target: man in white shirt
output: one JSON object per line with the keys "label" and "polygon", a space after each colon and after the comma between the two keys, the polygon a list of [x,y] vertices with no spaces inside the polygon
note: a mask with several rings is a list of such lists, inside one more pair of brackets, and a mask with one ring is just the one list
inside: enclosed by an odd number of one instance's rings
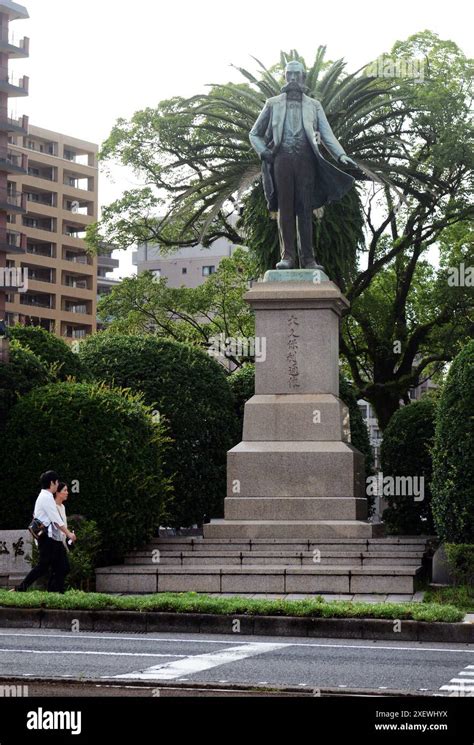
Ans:
{"label": "man in white shirt", "polygon": [[[54,496],[58,487],[59,480],[58,473],[49,470],[40,477],[41,491],[36,501],[34,511],[34,517],[42,522],[47,529],[38,540],[39,562],[15,589],[18,592],[24,592],[38,579],[44,575],[51,569],[51,577],[53,577],[58,564],[61,560],[62,542],[62,534],[72,541],[76,541],[76,535],[68,530],[57,508]],[[50,577],[50,582],[48,586],[48,591],[54,591]]]}

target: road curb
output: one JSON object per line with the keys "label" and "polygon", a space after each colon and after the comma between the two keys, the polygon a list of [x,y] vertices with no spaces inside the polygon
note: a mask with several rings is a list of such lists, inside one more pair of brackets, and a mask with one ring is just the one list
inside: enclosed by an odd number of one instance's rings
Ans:
{"label": "road curb", "polygon": [[465,644],[474,643],[474,624],[465,623],[423,622],[408,620],[316,618],[285,617],[281,616],[219,615],[192,613],[168,613],[148,611],[88,610],[33,609],[0,607],[0,628],[60,629],[74,632],[87,631],[106,632],[153,633],[157,632],[219,634],[239,633],[243,635],[304,637],[315,638],[346,638],[366,640],[378,640],[459,643]]}

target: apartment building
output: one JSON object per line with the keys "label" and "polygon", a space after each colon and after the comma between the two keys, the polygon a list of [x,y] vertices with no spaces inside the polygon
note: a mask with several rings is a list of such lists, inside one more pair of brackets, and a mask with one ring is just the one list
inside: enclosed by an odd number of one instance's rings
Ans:
{"label": "apartment building", "polygon": [[[104,250],[98,257],[97,266],[97,299],[98,301],[103,297],[111,292],[114,287],[120,284],[120,280],[108,276],[113,270],[119,267],[119,260],[112,258],[112,253],[113,249],[107,251]],[[97,330],[99,331],[104,329],[104,324],[97,320]]]}
{"label": "apartment building", "polygon": [[87,226],[98,219],[98,190],[97,145],[59,133],[30,125],[28,133],[9,132],[9,148],[13,158],[28,163],[25,171],[8,174],[7,191],[12,194],[22,194],[23,209],[8,215],[8,230],[23,234],[24,255],[10,253],[7,257],[7,267],[25,270],[26,290],[9,294],[5,305],[7,325],[18,323],[40,326],[66,339],[83,338],[96,330],[98,259],[87,254],[84,239]]}
{"label": "apartment building", "polygon": [[108,276],[113,270],[119,267],[119,260],[112,258],[112,253],[113,249],[106,251],[105,250],[98,256],[97,265],[97,295],[99,299],[105,295],[109,294],[112,289],[120,283],[120,280]]}
{"label": "apartment building", "polygon": [[139,244],[137,250],[132,257],[132,262],[137,268],[138,275],[148,270],[158,277],[166,277],[168,281],[168,287],[173,288],[185,287],[194,288],[205,282],[208,277],[215,273],[222,259],[231,256],[236,247],[224,238],[218,238],[208,249],[199,245],[190,247],[183,247],[170,255],[162,253],[159,246],[147,243]]}
{"label": "apartment building", "polygon": [[10,60],[23,59],[29,57],[29,39],[20,37],[15,25],[11,28],[13,22],[29,19],[29,14],[25,7],[9,0],[0,1],[0,321],[5,318],[6,293],[15,287],[14,277],[5,271],[8,255],[16,254],[21,255],[26,249],[26,237],[20,230],[14,230],[10,224],[10,217],[14,215],[21,217],[26,211],[26,201],[24,195],[12,186],[11,177],[27,174],[27,156],[13,152],[9,145],[9,138],[14,133],[20,137],[28,133],[28,118],[24,116],[18,118],[9,110],[10,100],[26,97],[28,93],[29,81],[26,76],[20,77],[10,72]]}

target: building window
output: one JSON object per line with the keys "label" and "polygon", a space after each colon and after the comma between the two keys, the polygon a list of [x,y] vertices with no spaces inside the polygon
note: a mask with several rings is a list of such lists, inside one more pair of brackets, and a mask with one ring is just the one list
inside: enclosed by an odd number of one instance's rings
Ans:
{"label": "building window", "polygon": [[86,335],[86,330],[82,328],[78,328],[71,326],[68,325],[66,328],[66,336],[69,338],[73,338],[77,339],[84,338]]}
{"label": "building window", "polygon": [[183,275],[187,274],[187,268],[185,267],[182,268],[182,273]]}
{"label": "building window", "polygon": [[202,269],[202,276],[209,276],[217,271],[215,266],[203,266]]}

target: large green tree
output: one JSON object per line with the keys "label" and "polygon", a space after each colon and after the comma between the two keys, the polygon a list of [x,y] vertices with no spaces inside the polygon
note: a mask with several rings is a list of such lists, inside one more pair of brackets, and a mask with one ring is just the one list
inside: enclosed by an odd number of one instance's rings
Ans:
{"label": "large green tree", "polygon": [[[166,278],[158,279],[148,272],[125,279],[108,295],[101,299],[98,310],[100,316],[110,331],[129,334],[152,333],[156,336],[209,348],[215,339],[248,338],[254,335],[254,317],[249,305],[243,299],[248,289],[250,279],[258,274],[255,260],[250,252],[240,248],[230,257],[222,259],[215,274],[211,275],[205,283],[195,288],[168,288]],[[246,360],[229,353],[228,358],[238,367]]]}
{"label": "large green tree", "polygon": [[[472,260],[472,220],[473,132],[471,110],[472,63],[455,44],[427,31],[396,43],[386,58],[398,64],[416,59],[423,62],[423,80],[407,77],[371,77],[373,70],[365,69],[348,74],[343,61],[327,63],[321,47],[308,74],[308,93],[322,101],[334,132],[349,154],[378,176],[373,184],[361,180],[348,198],[327,209],[315,225],[315,246],[330,275],[352,303],[342,325],[341,351],[360,395],[372,402],[383,429],[411,388],[453,358],[463,338],[473,335],[473,293],[447,283],[454,260]],[[144,184],[104,210],[103,221],[89,231],[90,246],[98,246],[104,240],[123,248],[138,240],[156,241],[165,250],[201,242],[206,246],[222,235],[234,243],[247,244],[255,254],[260,270],[272,265],[278,246],[275,222],[268,215],[259,178],[260,164],[248,141],[248,132],[266,98],[280,92],[282,59],[276,67],[261,70],[260,77],[241,69],[247,83],[210,86],[210,93],[187,100],[175,98],[117,123],[102,150],[102,159],[132,167]],[[243,213],[239,222],[228,218],[238,208]],[[440,269],[436,269],[435,248],[440,252]]]}

